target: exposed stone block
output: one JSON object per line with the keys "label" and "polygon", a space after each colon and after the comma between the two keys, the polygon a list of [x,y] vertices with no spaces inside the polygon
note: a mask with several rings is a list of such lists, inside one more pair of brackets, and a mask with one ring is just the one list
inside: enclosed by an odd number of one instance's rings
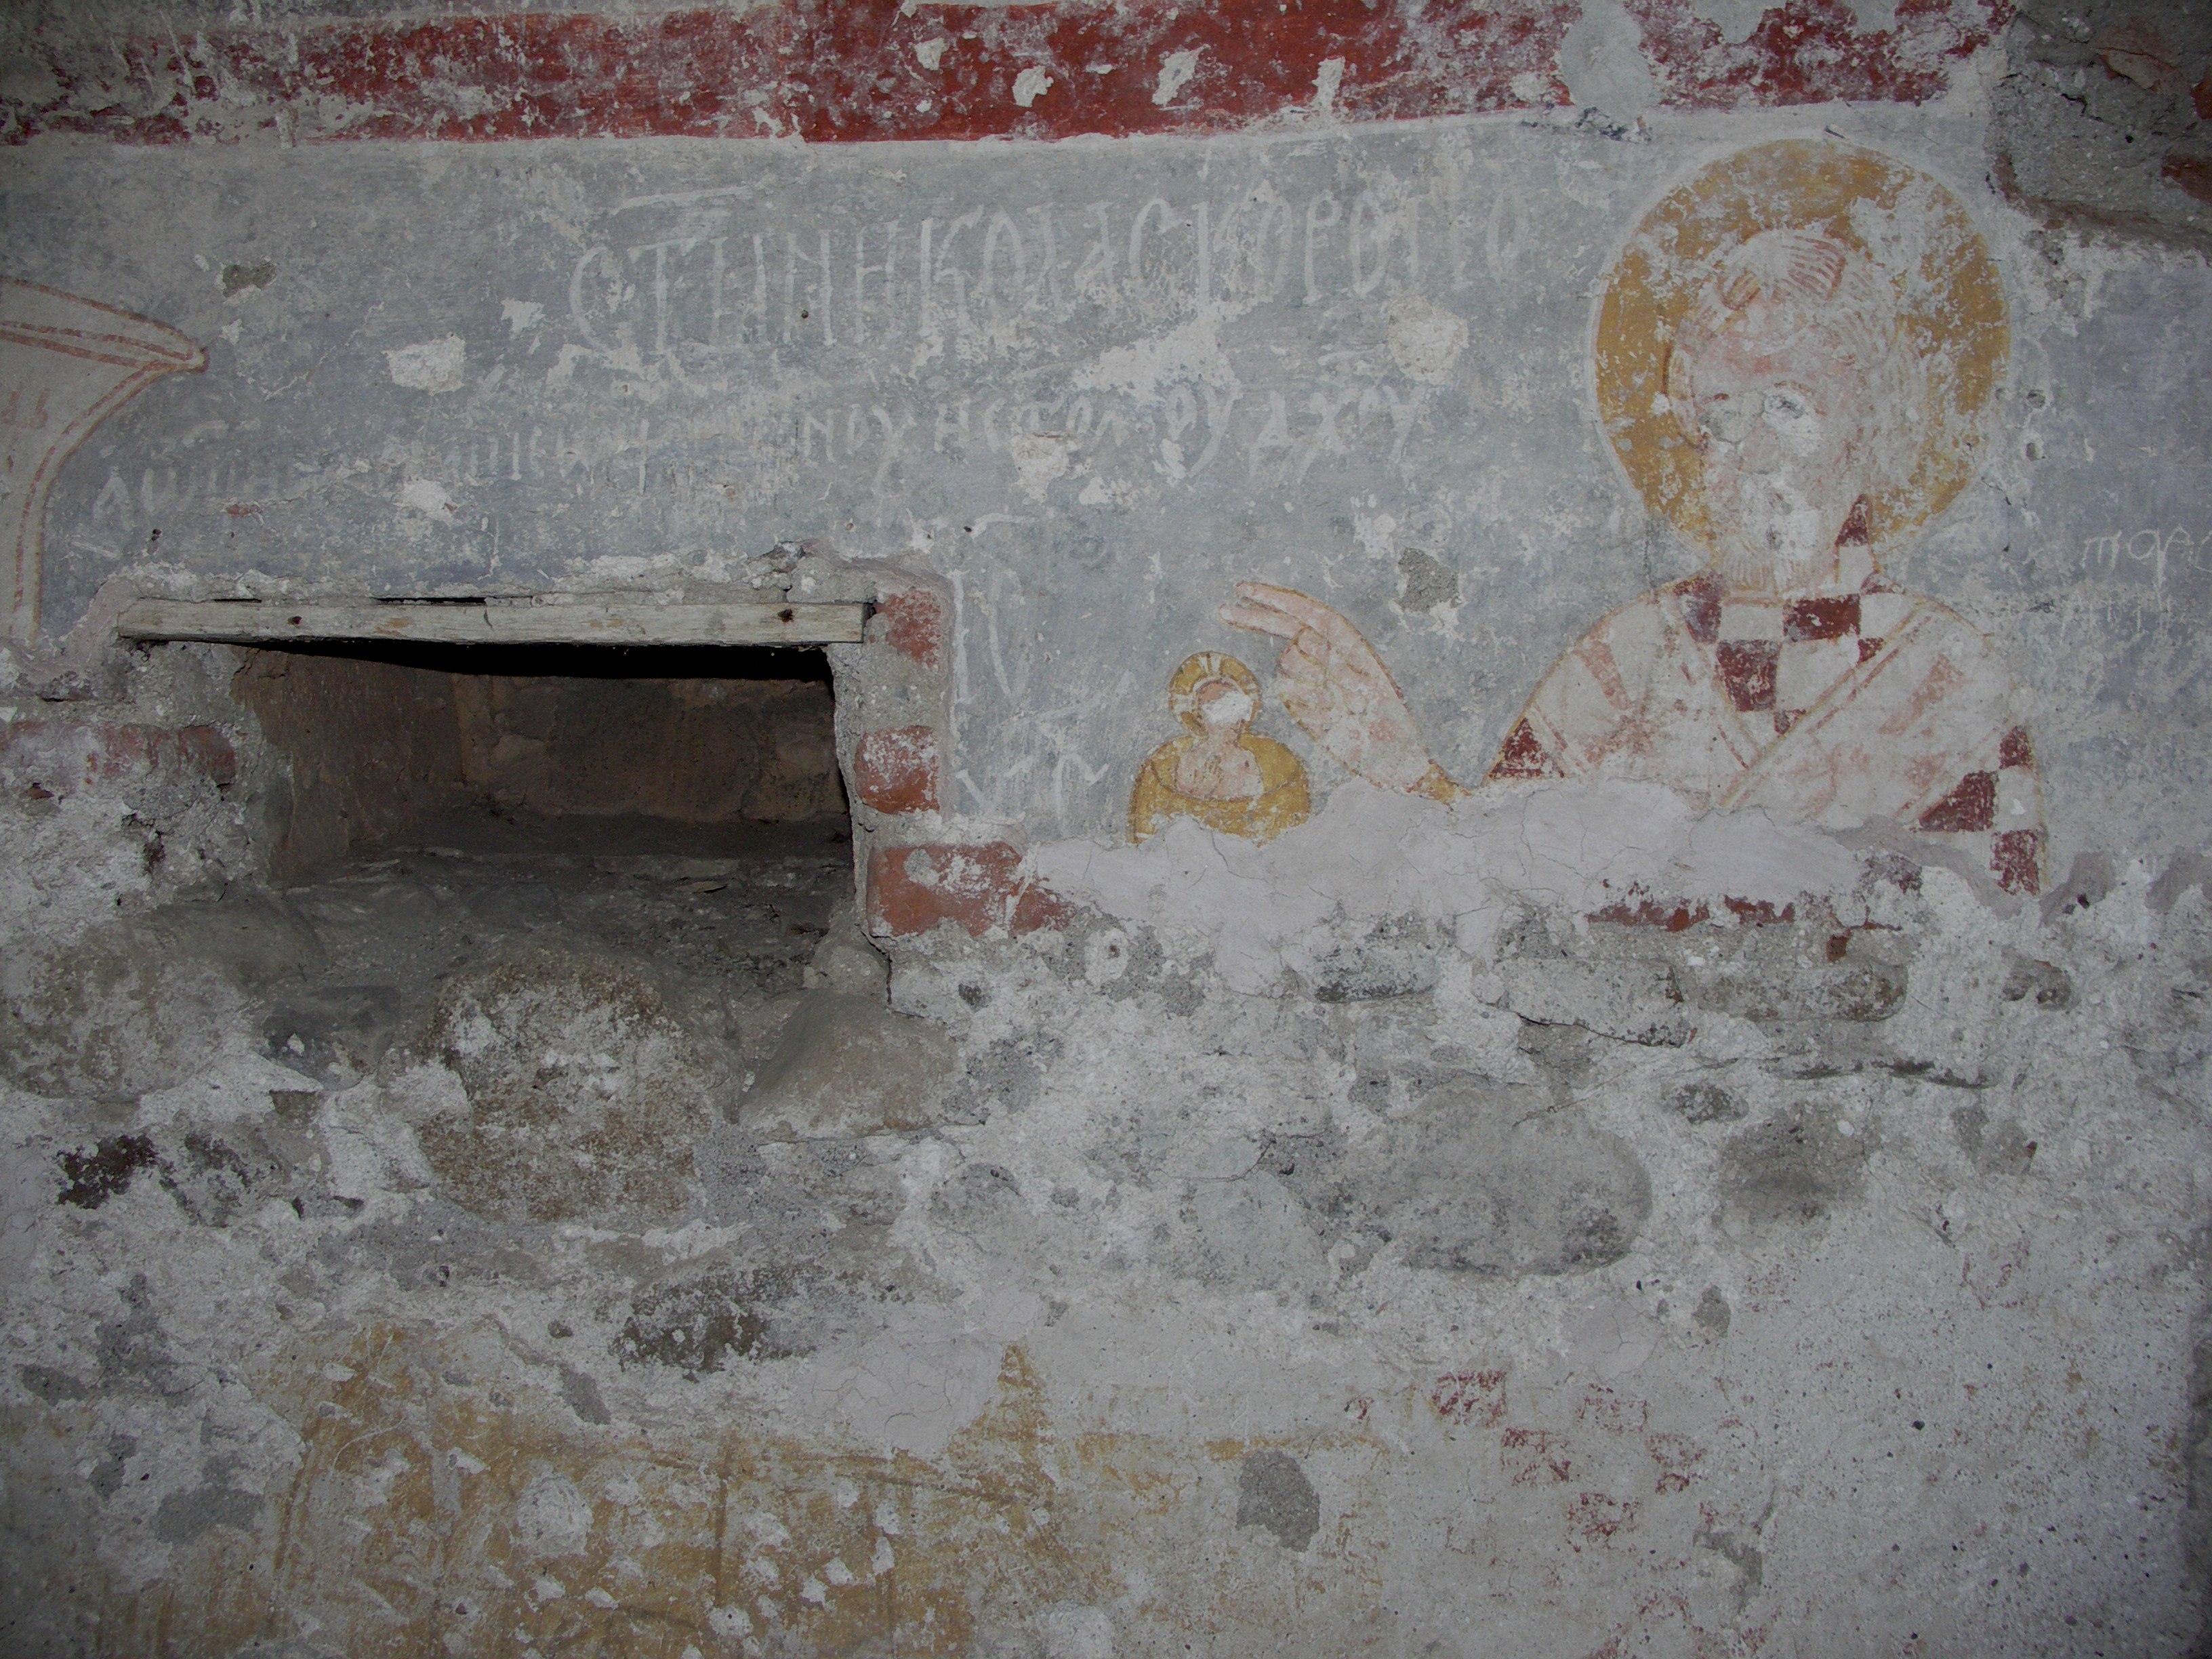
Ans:
{"label": "exposed stone block", "polygon": [[925,1128],[934,1121],[934,1108],[955,1068],[953,1048],[938,1027],[894,1013],[871,998],[825,994],[817,995],[790,1018],[780,1043],[738,1110],[739,1124],[749,1134],[767,1139],[847,1139]]}

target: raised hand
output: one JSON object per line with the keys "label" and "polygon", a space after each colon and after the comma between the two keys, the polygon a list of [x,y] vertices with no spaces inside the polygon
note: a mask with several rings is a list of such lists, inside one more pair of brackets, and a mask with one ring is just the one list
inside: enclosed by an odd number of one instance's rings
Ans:
{"label": "raised hand", "polygon": [[1409,708],[1384,664],[1365,638],[1338,611],[1296,591],[1258,582],[1242,582],[1237,586],[1237,602],[1222,606],[1220,618],[1234,627],[1269,634],[1286,641],[1278,660],[1279,696],[1291,717],[1323,748],[1352,772],[1378,787],[1411,793],[1443,795],[1457,792],[1431,759]]}

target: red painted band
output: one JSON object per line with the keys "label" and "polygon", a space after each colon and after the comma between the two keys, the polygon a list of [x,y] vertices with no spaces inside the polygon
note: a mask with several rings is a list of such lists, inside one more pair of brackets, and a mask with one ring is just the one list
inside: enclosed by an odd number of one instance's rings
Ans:
{"label": "red painted band", "polygon": [[[795,136],[813,142],[1225,132],[1310,113],[1356,123],[1553,106],[1569,102],[1559,55],[1581,8],[1574,0],[1432,0],[1425,8],[1322,0],[1200,6],[1161,0],[1076,0],[1060,5],[908,8],[898,0],[788,0],[738,14],[706,7],[649,15],[528,13],[419,21],[267,24],[116,39],[43,27],[9,79],[20,90],[0,100],[0,136],[17,143],[41,133],[76,133],[146,143],[234,138],[270,131],[289,141]],[[1842,100],[1919,103],[1946,91],[1953,63],[1988,44],[2011,14],[2010,0],[1899,0],[1893,27],[1861,31],[1845,0],[1788,0],[1768,9],[1745,41],[1730,43],[1686,0],[1625,0],[1662,108],[1757,108]]]}

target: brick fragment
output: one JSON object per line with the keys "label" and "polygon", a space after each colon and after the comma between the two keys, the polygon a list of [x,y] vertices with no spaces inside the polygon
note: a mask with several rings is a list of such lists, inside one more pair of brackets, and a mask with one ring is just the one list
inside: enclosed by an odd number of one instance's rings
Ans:
{"label": "brick fragment", "polygon": [[885,597],[878,605],[878,613],[886,620],[886,638],[893,648],[922,666],[933,670],[942,667],[946,628],[943,601],[937,594],[923,587]]}
{"label": "brick fragment", "polygon": [[856,793],[865,805],[886,815],[933,811],[939,809],[939,748],[936,730],[926,725],[874,730],[862,735],[854,747],[852,775]]}
{"label": "brick fragment", "polygon": [[975,937],[1002,930],[1015,936],[1066,925],[1070,914],[1064,900],[1024,874],[1020,851],[1009,843],[936,844],[878,848],[869,862],[868,898],[870,931],[881,937],[925,933],[950,921]]}
{"label": "brick fragment", "polygon": [[15,721],[0,729],[0,785],[50,797],[64,796],[95,785],[151,777],[161,771],[200,772],[220,787],[234,782],[237,773],[236,751],[220,729],[206,725],[167,727],[128,723],[60,720]]}

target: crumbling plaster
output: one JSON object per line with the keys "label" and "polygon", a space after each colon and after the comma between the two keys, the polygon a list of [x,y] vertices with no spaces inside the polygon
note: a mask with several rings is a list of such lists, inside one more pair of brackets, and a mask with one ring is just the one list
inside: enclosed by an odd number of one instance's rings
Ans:
{"label": "crumbling plaster", "polygon": [[[5,156],[5,272],[159,317],[210,352],[107,419],[58,476],[46,526],[45,635],[8,647],[0,1182],[0,1619],[22,1652],[860,1654],[2177,1654],[2203,1647],[2212,1568],[2212,1362],[2204,1358],[2210,865],[2203,851],[2207,271],[2179,187],[2127,177],[2159,210],[2118,226],[2050,204],[2075,157],[1993,165],[2039,138],[2014,101],[2034,9],[1935,103],[1694,113],[1620,66],[1662,8],[1615,6],[1576,24],[1644,106],[1017,147],[744,145],[669,139],[137,149],[48,137]],[[1638,216],[1696,169],[1752,144],[1836,134],[1927,171],[1960,197],[2003,278],[2010,345],[1970,483],[1884,570],[1964,617],[2026,689],[2047,842],[2033,891],[1910,823],[1824,827],[1618,779],[1508,783],[1434,800],[1357,779],[1287,716],[1272,643],[1219,618],[1239,579],[1297,585],[1367,629],[1450,775],[1480,781],[1537,681],[1602,613],[1695,569],[1698,550],[1643,505],[1600,428],[1591,366],[1596,295]],[[439,909],[396,878],[363,877],[398,964],[465,926],[521,941],[495,967],[433,978],[373,958],[361,921],[268,877],[293,781],[219,647],[112,647],[112,614],[131,593],[605,592],[871,600],[868,641],[831,647],[853,866],[766,925],[705,861],[469,887]],[[1202,650],[1249,657],[1268,732],[1312,777],[1312,815],[1262,843],[1181,819],[1131,845],[1131,781],[1177,722],[1169,676]],[[1280,210],[1275,264],[1211,240],[1231,204]],[[393,989],[399,1014],[301,999],[348,975]],[[907,264],[852,281],[899,222]]]}

